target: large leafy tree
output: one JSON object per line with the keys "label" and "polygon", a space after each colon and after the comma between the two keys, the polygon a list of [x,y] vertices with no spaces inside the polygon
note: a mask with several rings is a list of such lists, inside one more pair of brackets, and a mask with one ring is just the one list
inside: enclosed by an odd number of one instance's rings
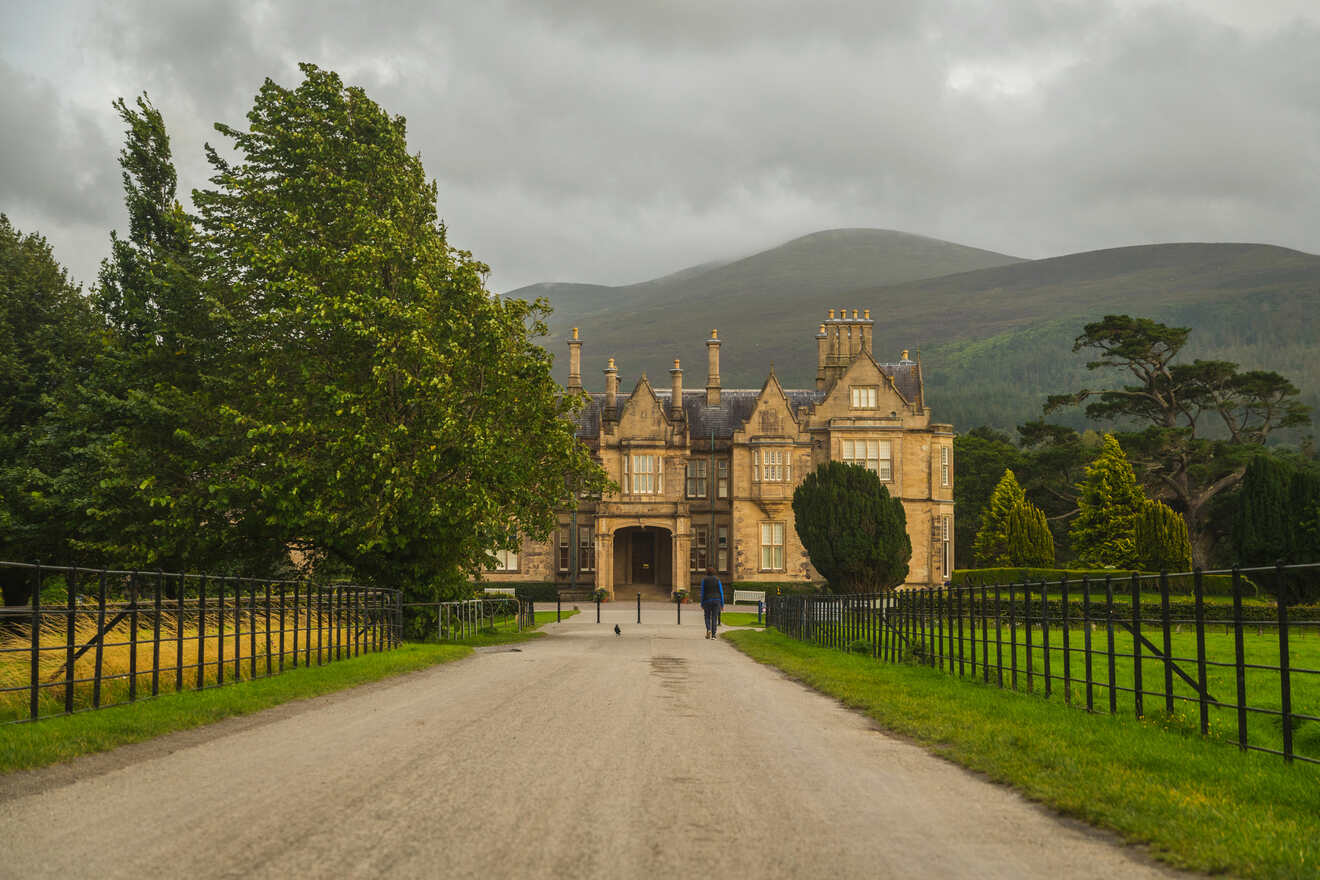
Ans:
{"label": "large leafy tree", "polygon": [[[0,214],[0,558],[56,563],[69,562],[70,541],[76,521],[63,488],[71,461],[67,446],[47,441],[52,432],[51,414],[60,389],[85,377],[97,342],[96,322],[78,288],[71,282],[42,236],[17,230],[5,215]],[[5,604],[26,602],[26,583],[0,572]]]}
{"label": "large leafy tree", "polygon": [[1137,520],[1149,502],[1138,486],[1133,469],[1117,439],[1111,434],[1105,434],[1099,456],[1087,467],[1085,479],[1078,487],[1078,513],[1070,529],[1073,548],[1079,559],[1088,564],[1100,567],[1133,568],[1137,561],[1135,534]]}
{"label": "large leafy tree", "polygon": [[217,415],[219,402],[231,397],[226,359],[239,353],[226,349],[214,320],[193,223],[176,198],[176,176],[163,117],[144,95],[131,105],[121,99],[114,104],[125,126],[125,145],[120,155],[129,229],[127,237],[111,234],[111,257],[103,263],[93,300],[106,323],[108,340],[94,376],[65,404],[64,424],[82,429],[86,440],[85,509],[89,517],[82,547],[107,563],[135,567],[194,568],[244,573],[269,573],[280,559],[282,546],[273,536],[260,537],[264,528],[248,505],[234,504],[213,492],[218,465],[233,455],[235,438]]}
{"label": "large leafy tree", "polygon": [[792,503],[797,531],[814,567],[828,580],[832,589],[844,592],[878,592],[902,584],[908,575],[911,545],[901,500],[893,498],[875,473],[865,468],[840,462],[827,462],[809,474],[795,490]]}
{"label": "large leafy tree", "polygon": [[303,64],[303,81],[294,89],[267,80],[256,95],[246,129],[216,125],[232,143],[233,161],[208,146],[212,188],[194,192],[210,275],[220,291],[227,345],[241,352],[226,413],[246,437],[242,467],[225,467],[220,491],[255,498],[265,517],[314,560],[345,568],[361,579],[427,591],[483,564],[489,551],[517,531],[544,536],[572,491],[599,490],[605,480],[567,418],[579,401],[562,395],[551,377],[549,356],[532,342],[543,327],[544,304],[498,299],[484,289],[485,266],[450,245],[436,212],[436,188],[407,147],[405,121],[382,110],[359,88],[346,87],[334,73]]}
{"label": "large leafy tree", "polygon": [[1046,402],[1046,412],[1087,401],[1086,414],[1093,419],[1145,426],[1138,431],[1122,434],[1124,443],[1157,495],[1169,499],[1186,517],[1197,564],[1205,564],[1214,537],[1207,522],[1209,507],[1217,496],[1239,485],[1250,457],[1275,430],[1309,424],[1309,410],[1298,401],[1298,389],[1281,375],[1268,371],[1242,371],[1231,362],[1195,360],[1189,364],[1176,361],[1187,342],[1189,328],[1171,327],[1145,318],[1111,315],[1086,325],[1074,344],[1074,351],[1088,350],[1097,353],[1087,369],[1115,371],[1126,376],[1128,383],[1052,396]]}

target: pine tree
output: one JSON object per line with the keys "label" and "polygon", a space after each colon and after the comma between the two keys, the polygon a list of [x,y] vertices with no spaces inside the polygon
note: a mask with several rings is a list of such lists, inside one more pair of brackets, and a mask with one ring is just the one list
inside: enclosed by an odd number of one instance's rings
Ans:
{"label": "pine tree", "polygon": [[1055,564],[1055,551],[1053,539],[1043,512],[1028,501],[1024,501],[1012,509],[1007,519],[1007,532],[1008,564],[1012,566],[1031,567],[1048,567]]}
{"label": "pine tree", "polygon": [[1078,503],[1079,513],[1070,530],[1073,549],[1082,562],[1101,567],[1132,568],[1136,562],[1135,523],[1148,502],[1137,484],[1133,470],[1116,438],[1111,433],[1103,437],[1101,452],[1087,468],[1086,475],[1079,487]]}
{"label": "pine tree", "polygon": [[1011,469],[1006,469],[982,512],[981,525],[974,542],[973,551],[977,565],[984,567],[994,567],[1012,565],[1008,544],[1008,518],[1013,509],[1026,501],[1024,493]]}
{"label": "pine tree", "polygon": [[1191,548],[1186,523],[1183,517],[1162,502],[1154,501],[1148,504],[1136,521],[1135,535],[1137,566],[1146,571],[1185,571],[1191,569]]}

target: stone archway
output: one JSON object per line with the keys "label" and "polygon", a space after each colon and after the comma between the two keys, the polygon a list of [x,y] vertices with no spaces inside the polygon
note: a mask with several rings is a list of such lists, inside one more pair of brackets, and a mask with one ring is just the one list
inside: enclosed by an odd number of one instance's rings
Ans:
{"label": "stone archway", "polygon": [[674,588],[674,538],[672,530],[664,526],[641,525],[619,528],[612,534],[613,582],[616,594],[629,595],[641,592],[646,599],[668,599]]}

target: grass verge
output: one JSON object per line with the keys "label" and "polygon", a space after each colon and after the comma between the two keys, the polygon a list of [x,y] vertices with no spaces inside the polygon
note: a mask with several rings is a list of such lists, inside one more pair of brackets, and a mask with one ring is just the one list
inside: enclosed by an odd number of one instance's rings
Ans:
{"label": "grass verge", "polygon": [[1130,841],[1147,845],[1154,856],[1177,867],[1257,878],[1316,877],[1320,872],[1320,779],[1314,766],[1287,766],[1280,758],[1254,753],[1244,754],[1196,735],[1194,718],[1141,721],[1114,716],[1092,715],[1032,696],[956,679],[926,667],[890,664],[799,643],[773,631],[727,633],[727,640],[758,662],[766,663],[866,714],[888,729],[922,743],[933,752],[1008,785],[1062,813],[1111,830]]}
{"label": "grass verge", "polygon": [[721,625],[726,626],[758,626],[758,619],[756,613],[740,612],[732,612],[726,611],[721,613]]}
{"label": "grass verge", "polygon": [[166,694],[157,698],[96,711],[64,716],[29,724],[11,724],[0,728],[0,773],[35,768],[173,732],[205,725],[230,717],[253,713],[283,703],[317,696],[464,657],[472,650],[468,644],[430,644],[406,643],[396,650],[364,655],[318,667],[290,669],[279,675],[208,690]]}

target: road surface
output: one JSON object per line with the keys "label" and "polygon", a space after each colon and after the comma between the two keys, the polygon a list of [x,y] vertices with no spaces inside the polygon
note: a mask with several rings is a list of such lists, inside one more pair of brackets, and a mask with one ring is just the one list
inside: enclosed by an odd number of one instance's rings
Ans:
{"label": "road surface", "polygon": [[632,605],[607,606],[601,626],[585,602],[582,615],[548,628],[550,637],[384,682],[34,772],[0,777],[0,876],[227,877],[885,878],[1125,878],[1171,876],[1140,854],[877,730],[868,720],[744,657],[723,640],[705,641],[697,608],[675,627],[673,606],[651,609],[638,627]]}

